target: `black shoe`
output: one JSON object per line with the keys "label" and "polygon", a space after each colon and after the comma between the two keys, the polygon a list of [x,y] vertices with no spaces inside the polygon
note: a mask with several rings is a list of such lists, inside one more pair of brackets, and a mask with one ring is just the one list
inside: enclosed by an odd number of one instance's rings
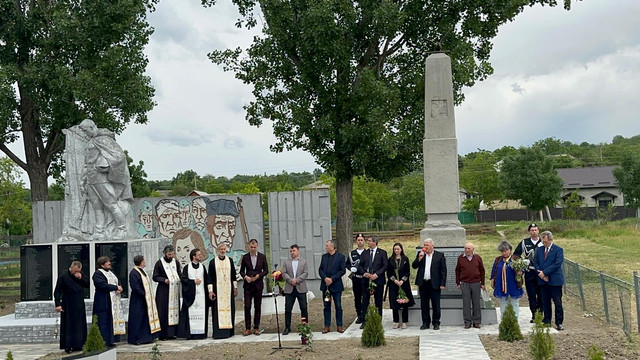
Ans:
{"label": "black shoe", "polygon": [[362,322],[360,328],[360,329],[364,329],[365,328],[365,324],[366,323]]}
{"label": "black shoe", "polygon": [[114,343],[112,344],[107,345],[107,347],[112,348],[118,346]]}
{"label": "black shoe", "polygon": [[421,324],[420,330],[430,329],[429,328],[429,324],[423,324],[422,326]]}
{"label": "black shoe", "polygon": [[71,348],[67,348],[66,350],[65,348],[65,353],[69,354],[72,353],[73,350]]}
{"label": "black shoe", "polygon": [[357,324],[362,324],[364,322],[363,319],[362,319],[358,317],[355,322]]}
{"label": "black shoe", "polygon": [[531,318],[530,323],[534,323],[535,322],[533,318],[532,320]]}
{"label": "black shoe", "polygon": [[287,335],[292,331],[288,328],[285,328],[282,334],[283,335]]}
{"label": "black shoe", "polygon": [[440,328],[440,326],[438,325],[433,325],[433,330],[439,330]]}
{"label": "black shoe", "polygon": [[562,324],[558,324],[557,326],[557,330],[559,331],[563,331],[564,329],[563,325]]}

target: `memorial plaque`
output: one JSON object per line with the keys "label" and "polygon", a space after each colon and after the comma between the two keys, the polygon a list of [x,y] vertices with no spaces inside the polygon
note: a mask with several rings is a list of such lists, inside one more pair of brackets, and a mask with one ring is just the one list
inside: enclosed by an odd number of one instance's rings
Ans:
{"label": "memorial plaque", "polygon": [[52,300],[53,289],[52,286],[52,245],[22,245],[20,251],[21,277],[21,301],[39,301]]}
{"label": "memorial plaque", "polygon": [[101,256],[106,256],[110,257],[112,266],[112,271],[118,278],[123,289],[121,296],[123,298],[128,298],[128,266],[127,243],[123,242],[118,243],[97,243],[95,246],[95,254],[96,260]]}
{"label": "memorial plaque", "polygon": [[[89,248],[89,244],[63,244],[58,246],[58,274],[59,276],[66,272],[73,261],[80,261],[82,264],[82,275],[84,279],[89,279],[91,267],[90,266],[89,255],[90,257]],[[85,300],[90,298],[90,288],[84,288],[83,291]]]}

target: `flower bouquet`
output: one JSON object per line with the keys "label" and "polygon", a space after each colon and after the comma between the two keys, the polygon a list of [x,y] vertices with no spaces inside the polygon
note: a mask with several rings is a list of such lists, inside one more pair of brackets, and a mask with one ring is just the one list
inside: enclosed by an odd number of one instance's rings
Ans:
{"label": "flower bouquet", "polygon": [[368,290],[370,295],[374,295],[376,291],[377,284],[374,281],[370,280],[369,279]]}
{"label": "flower bouquet", "polygon": [[331,302],[332,297],[330,292],[328,288],[327,288],[324,293],[324,294],[323,298],[325,302]]}
{"label": "flower bouquet", "polygon": [[516,274],[516,281],[518,288],[522,287],[524,283],[524,271],[528,268],[530,261],[527,259],[517,258],[519,259],[514,260],[509,264],[515,272]]}
{"label": "flower bouquet", "polygon": [[285,281],[282,276],[282,272],[279,270],[273,270],[270,276],[273,279],[274,285],[279,287],[279,292],[282,294],[284,290]]}
{"label": "flower bouquet", "polygon": [[303,345],[310,345],[313,335],[312,331],[312,327],[313,326],[308,323],[306,318],[302,317],[301,316],[300,322],[297,327],[298,333],[301,337],[301,341]]}
{"label": "flower bouquet", "polygon": [[397,299],[397,302],[400,304],[405,304],[409,302],[409,300],[405,292],[402,288],[399,288]]}

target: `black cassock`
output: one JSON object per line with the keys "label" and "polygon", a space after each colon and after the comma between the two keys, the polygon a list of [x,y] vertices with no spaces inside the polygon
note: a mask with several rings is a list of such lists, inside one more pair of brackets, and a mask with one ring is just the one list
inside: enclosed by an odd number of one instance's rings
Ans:
{"label": "black cassock", "polygon": [[83,288],[89,288],[89,283],[85,278],[77,279],[67,270],[64,274],[60,275],[57,281],[54,293],[55,305],[62,307],[60,330],[60,349],[66,349],[81,350],[87,338],[87,321],[85,308]]}
{"label": "black cassock", "polygon": [[[161,340],[177,336],[177,331],[178,325],[169,326],[168,323],[169,299],[169,285],[164,283],[165,279],[169,279],[164,268],[161,260],[158,260],[154,266],[153,279],[157,284],[156,295],[155,299],[159,318],[161,327],[161,331],[158,333]],[[177,273],[179,277],[181,273],[180,263],[174,258],[169,265],[177,267]]]}
{"label": "black cassock", "polygon": [[97,324],[100,330],[100,332],[107,346],[110,346],[120,341],[120,335],[114,335],[114,330],[111,297],[110,292],[119,290],[117,285],[109,284],[105,275],[101,271],[96,270],[92,277],[95,289],[93,308],[93,314],[98,316]]}
{"label": "black cassock", "polygon": [[[140,273],[136,269],[132,269],[129,275],[129,278],[131,293],[129,301],[128,334],[128,343],[133,344],[145,344],[153,342],[157,337],[157,333],[152,334],[150,328],[144,287]],[[143,269],[140,270],[144,273]]]}
{"label": "black cassock", "polygon": [[188,271],[188,267],[194,264],[190,262],[182,271],[180,275],[181,283],[182,297],[183,297],[181,309],[179,314],[178,337],[188,339],[203,339],[207,337],[208,325],[208,312],[210,304],[208,296],[208,278],[205,264],[197,264],[203,268],[203,277],[202,282],[204,289],[205,309],[204,334],[191,334],[189,318],[189,307],[193,306],[196,294],[196,287],[194,279],[189,279]]}
{"label": "black cassock", "polygon": [[[213,286],[213,290],[216,295],[212,303],[212,314],[213,338],[218,339],[230,337],[234,335],[234,328],[228,329],[219,329],[217,314],[218,314],[218,305],[219,297],[222,293],[217,288],[217,276],[215,264],[215,258],[209,262],[209,281]],[[235,298],[233,288],[233,283],[236,279],[235,267],[231,258],[225,256],[225,261],[229,260],[230,266],[230,279],[228,285],[230,296],[232,325],[235,321]]]}

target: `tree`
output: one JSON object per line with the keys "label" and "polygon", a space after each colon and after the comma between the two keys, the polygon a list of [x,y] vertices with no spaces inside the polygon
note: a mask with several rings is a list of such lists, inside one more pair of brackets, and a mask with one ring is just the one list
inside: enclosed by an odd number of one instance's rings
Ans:
{"label": "tree", "polygon": [[397,203],[398,203],[400,215],[407,219],[412,219],[412,225],[416,221],[421,222],[425,220],[425,199],[424,177],[422,172],[413,172],[403,177],[400,186],[395,194]]}
{"label": "tree", "polygon": [[515,155],[510,155],[505,158],[500,169],[499,179],[506,198],[515,200],[519,200],[521,204],[530,210],[536,212],[541,210],[547,206],[554,206],[559,199],[563,186],[563,182],[553,167],[551,160],[547,157],[538,149],[520,147]]}
{"label": "tree", "polygon": [[493,202],[502,198],[502,192],[499,186],[499,174],[496,167],[496,159],[489,151],[481,150],[475,153],[466,155],[463,167],[460,171],[460,186],[465,189],[468,193],[473,195],[475,199],[466,199],[471,201],[465,201],[465,205],[469,207],[469,210],[475,211],[479,209],[480,203],[483,202],[491,209],[493,205]]}
{"label": "tree", "polygon": [[630,154],[626,154],[623,158],[620,167],[617,167],[612,171],[620,190],[624,195],[625,206],[636,209],[636,217],[640,219],[640,160]]}
{"label": "tree", "polygon": [[27,234],[32,227],[32,212],[31,205],[29,201],[29,193],[20,179],[19,167],[5,156],[0,159],[0,222],[7,228],[4,231],[5,236],[8,229],[10,234],[17,235]]}
{"label": "tree", "polygon": [[[251,28],[257,25],[255,11],[261,11],[262,35],[254,37],[253,43],[245,53],[240,49],[215,50],[208,55],[214,63],[223,65],[224,70],[235,72],[237,78],[253,86],[254,100],[245,106],[246,118],[251,125],[260,126],[265,119],[273,122],[273,130],[277,141],[270,150],[278,152],[295,148],[307,151],[336,179],[338,252],[347,253],[350,249],[353,224],[353,177],[360,176],[383,182],[412,171],[421,157],[424,124],[424,61],[430,52],[445,51],[452,59],[455,99],[458,104],[463,100],[461,89],[487,77],[493,71],[488,61],[492,43],[500,25],[512,20],[527,5],[540,4],[556,5],[556,0],[471,0],[426,2],[422,1],[272,0],[234,0],[242,17],[236,25]],[[216,0],[201,0],[204,5],[212,5]],[[571,0],[565,0],[566,8]]]}
{"label": "tree", "polygon": [[151,195],[151,189],[148,183],[147,178],[147,173],[143,170],[144,162],[140,160],[137,165],[133,162],[133,160],[125,149],[125,154],[130,174],[131,185],[132,189],[133,196],[136,198],[147,197]]}
{"label": "tree", "polygon": [[[121,133],[129,122],[146,123],[147,114],[154,106],[152,99],[154,92],[149,77],[144,74],[148,62],[143,50],[153,29],[146,22],[146,10],[152,11],[157,0],[128,0],[106,1],[60,0],[43,1],[24,0],[0,0],[0,22],[2,29],[0,33],[0,71],[0,149],[20,167],[27,172],[34,201],[47,199],[47,180],[54,166],[59,166],[64,145],[64,136],[61,130],[80,123],[84,118],[91,118],[99,126]],[[19,157],[6,146],[20,140],[24,144],[25,159]]]}
{"label": "tree", "polygon": [[584,202],[584,198],[579,194],[577,190],[575,190],[570,193],[570,195],[563,200],[563,214],[564,218],[569,219],[579,219],[583,215],[580,209],[585,206]]}

